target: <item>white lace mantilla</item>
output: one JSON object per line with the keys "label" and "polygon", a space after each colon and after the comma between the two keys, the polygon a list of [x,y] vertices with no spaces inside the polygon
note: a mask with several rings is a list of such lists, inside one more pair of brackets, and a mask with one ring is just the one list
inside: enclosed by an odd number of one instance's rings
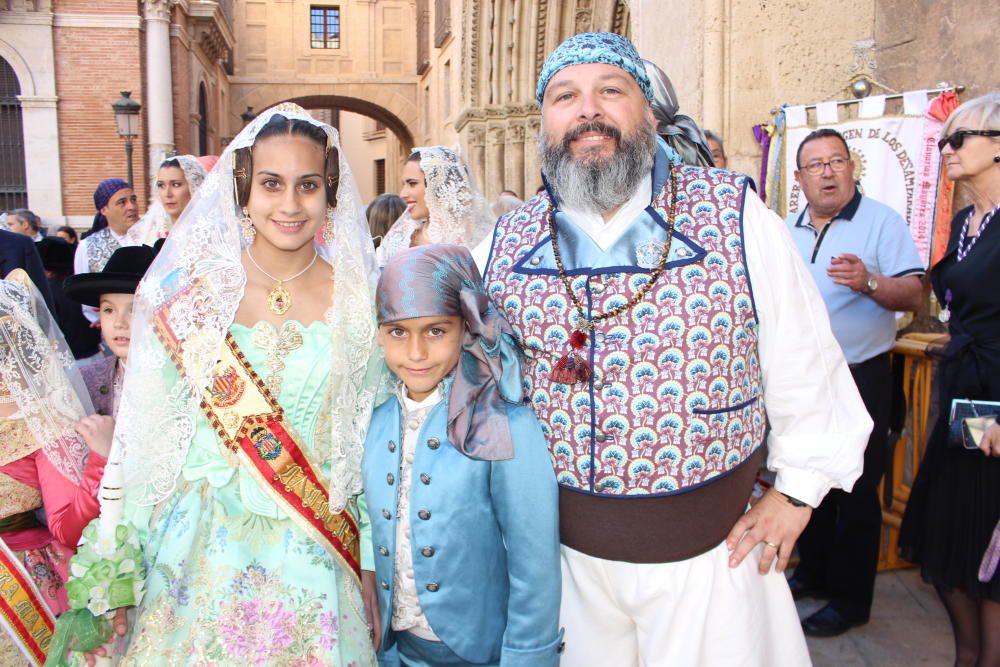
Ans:
{"label": "white lace mantilla", "polygon": [[[153,245],[158,239],[167,237],[172,229],[173,221],[160,200],[158,191],[154,190],[154,202],[144,216],[126,232],[126,238],[131,245]],[[176,160],[184,174],[192,199],[207,177],[204,168],[194,155],[178,155],[161,161],[160,168],[169,161]]]}
{"label": "white lace mantilla", "polygon": [[17,269],[8,279],[0,280],[0,393],[8,396],[5,402],[16,402],[18,414],[49,460],[64,477],[79,485],[89,449],[74,427],[81,417],[95,413],[86,387],[62,334],[40,295],[23,271]]}
{"label": "white lace mantilla", "polygon": [[[111,460],[121,457],[127,494],[139,504],[155,504],[172,493],[194,433],[203,389],[208,384],[226,334],[234,319],[246,285],[233,176],[235,150],[252,146],[258,133],[276,114],[321,127],[328,137],[328,149],[338,150],[340,171],[336,208],[329,211],[335,234],[330,242],[316,244],[321,258],[332,266],[334,285],[332,302],[326,320],[332,332],[330,385],[331,409],[329,447],[318,454],[331,464],[330,494],[332,510],[340,512],[361,489],[360,462],[364,437],[383,374],[383,364],[375,339],[374,288],[377,277],[372,240],[352,173],[340,148],[337,130],[310,117],[297,105],[281,104],[256,117],[229,145],[190,202],[139,287],[134,308],[131,349]],[[168,321],[177,338],[177,353],[185,371],[181,377],[155,333],[154,318],[169,312]]]}
{"label": "white lace mantilla", "polygon": [[475,247],[491,230],[494,219],[484,198],[478,189],[468,166],[457,151],[443,146],[431,146],[413,149],[420,154],[420,166],[425,182],[425,202],[430,215],[427,221],[417,221],[406,210],[386,234],[379,248],[379,265],[383,266],[395,255],[410,247],[412,234],[426,225],[425,233],[430,243],[462,245],[470,249]]}

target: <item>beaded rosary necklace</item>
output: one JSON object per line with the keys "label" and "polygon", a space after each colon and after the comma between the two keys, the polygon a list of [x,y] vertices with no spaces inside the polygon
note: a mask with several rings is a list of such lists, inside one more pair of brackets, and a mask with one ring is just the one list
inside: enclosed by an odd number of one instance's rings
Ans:
{"label": "beaded rosary necklace", "polygon": [[657,264],[649,278],[626,303],[603,313],[588,317],[582,303],[575,293],[562,261],[556,229],[554,206],[548,213],[548,224],[554,258],[561,283],[569,295],[578,316],[578,321],[574,326],[568,342],[570,348],[567,353],[560,357],[550,373],[550,380],[564,384],[572,384],[589,381],[593,374],[593,370],[590,364],[579,351],[588,343],[590,334],[596,323],[616,317],[630,310],[642,300],[665,271],[673,235],[677,200],[677,184],[674,166],[670,165],[669,179],[671,184],[670,208],[666,222],[666,240]]}
{"label": "beaded rosary necklace", "polygon": [[[956,261],[961,262],[967,257],[989,224],[1000,210],[1000,204],[984,216],[975,235],[968,239],[968,232],[975,209],[971,209],[965,219],[959,236],[956,254]],[[947,323],[951,316],[950,308],[953,296],[951,288],[945,290],[945,301],[944,308],[939,312],[938,319],[943,323]]]}

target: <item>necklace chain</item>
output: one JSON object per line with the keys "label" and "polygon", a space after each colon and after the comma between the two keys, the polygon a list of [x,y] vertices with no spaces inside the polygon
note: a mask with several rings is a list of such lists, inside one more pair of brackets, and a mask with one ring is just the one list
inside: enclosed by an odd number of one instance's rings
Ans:
{"label": "necklace chain", "polygon": [[985,214],[982,219],[978,230],[971,240],[966,239],[968,232],[975,209],[973,208],[966,217],[959,238],[957,250],[957,261],[961,262],[969,254],[981,235],[992,220],[1000,210],[1000,204],[991,211]]}
{"label": "necklace chain", "polygon": [[291,277],[284,279],[278,278],[265,271],[256,261],[248,246],[247,254],[252,263],[259,271],[272,280],[276,281],[276,285],[270,291],[267,298],[267,304],[270,311],[276,315],[284,315],[290,308],[292,304],[292,296],[284,286],[284,282],[289,282],[297,278],[302,275],[314,265],[318,258],[318,252],[314,252],[314,256],[306,267]]}
{"label": "necklace chain", "polygon": [[303,269],[291,277],[282,279],[274,276],[264,270],[254,258],[249,247],[247,249],[247,255],[255,267],[263,274],[272,280],[276,281],[280,284],[290,282],[304,274],[307,271],[314,265],[318,258],[318,252],[314,251],[314,256],[308,265]]}
{"label": "necklace chain", "polygon": [[677,182],[674,166],[671,164],[669,177],[671,184],[671,201],[668,216],[666,241],[658,263],[650,277],[625,304],[588,318],[583,305],[573,289],[561,258],[555,224],[554,209],[550,210],[548,222],[554,257],[560,279],[571,299],[582,323],[577,325],[577,330],[586,331],[592,329],[595,323],[616,317],[629,310],[642,300],[658,280],[665,270],[673,235],[677,201]]}

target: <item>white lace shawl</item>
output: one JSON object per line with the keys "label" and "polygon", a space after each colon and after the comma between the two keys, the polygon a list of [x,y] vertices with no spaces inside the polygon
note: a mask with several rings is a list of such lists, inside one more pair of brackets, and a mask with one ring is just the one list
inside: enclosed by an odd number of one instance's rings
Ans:
{"label": "white lace shawl", "polygon": [[442,243],[462,245],[472,250],[491,230],[494,220],[486,201],[478,189],[468,166],[457,151],[443,146],[415,147],[420,156],[420,167],[425,179],[425,201],[429,212],[428,221],[416,221],[406,210],[388,231],[379,247],[378,256],[380,266],[384,266],[392,257],[410,247],[412,234],[426,224],[426,234],[431,243]]}
{"label": "white lace shawl", "polygon": [[[166,211],[159,197],[159,192],[155,191],[153,203],[141,219],[126,232],[126,237],[131,242],[126,245],[152,245],[160,238],[165,238],[170,232],[172,225],[171,217]],[[165,163],[175,159],[179,163],[184,174],[191,194],[192,199],[206,178],[206,173],[204,168],[194,155],[178,155],[162,161],[159,168],[163,167]]]}
{"label": "white lace shawl", "polygon": [[[229,145],[190,202],[139,287],[134,308],[131,349],[110,464],[122,463],[123,482],[130,501],[146,505],[161,501],[172,493],[195,431],[202,396],[244,292],[246,282],[233,177],[235,149],[252,146],[257,135],[274,115],[303,120],[323,129],[339,154],[340,172],[337,205],[332,214],[334,241],[316,244],[319,254],[333,266],[334,292],[326,319],[333,336],[329,386],[331,406],[330,436],[319,456],[331,465],[330,496],[332,510],[339,511],[361,490],[360,466],[364,437],[382,377],[383,364],[377,343],[373,292],[377,279],[373,246],[354,178],[340,146],[337,130],[312,118],[297,105],[284,103],[268,110],[249,123]],[[153,319],[165,302],[179,294],[170,311],[170,324],[177,337],[185,374],[180,377],[154,331]]]}
{"label": "white lace shawl", "polygon": [[89,449],[74,427],[81,418],[95,412],[84,382],[60,330],[46,307],[42,297],[23,271],[17,270],[0,282],[0,394],[17,405],[17,416],[22,418],[49,460],[64,477],[75,484],[80,484]]}

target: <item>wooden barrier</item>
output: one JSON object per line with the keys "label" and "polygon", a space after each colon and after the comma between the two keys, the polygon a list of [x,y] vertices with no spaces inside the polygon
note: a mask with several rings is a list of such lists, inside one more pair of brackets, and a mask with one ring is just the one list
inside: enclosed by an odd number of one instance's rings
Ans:
{"label": "wooden barrier", "polygon": [[903,376],[904,380],[903,386],[906,403],[906,414],[903,431],[895,446],[892,458],[890,462],[892,486],[890,500],[887,501],[883,480],[880,495],[883,505],[882,519],[883,531],[878,567],[879,571],[909,567],[913,565],[898,556],[899,527],[910,495],[911,485],[923,456],[930,426],[929,421],[931,409],[934,361],[926,354],[929,344],[936,346],[947,342],[948,336],[939,334],[907,334],[899,339],[892,351],[894,356],[902,356],[904,360]]}

